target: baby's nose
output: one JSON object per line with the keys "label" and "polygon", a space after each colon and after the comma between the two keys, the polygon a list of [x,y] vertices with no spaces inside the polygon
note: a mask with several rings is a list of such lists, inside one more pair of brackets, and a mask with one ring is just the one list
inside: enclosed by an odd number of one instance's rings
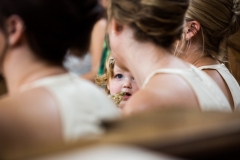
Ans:
{"label": "baby's nose", "polygon": [[129,78],[125,79],[123,84],[123,88],[130,88],[131,90],[132,86],[131,83],[131,79],[127,79]]}

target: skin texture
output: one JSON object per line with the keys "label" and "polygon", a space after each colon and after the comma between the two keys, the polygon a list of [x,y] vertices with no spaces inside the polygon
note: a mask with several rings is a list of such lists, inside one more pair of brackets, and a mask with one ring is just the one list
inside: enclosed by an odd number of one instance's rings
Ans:
{"label": "skin texture", "polygon": [[110,79],[107,86],[110,92],[110,95],[113,95],[122,91],[127,93],[129,94],[125,95],[123,99],[118,106],[121,108],[124,108],[125,105],[129,99],[138,89],[137,85],[133,77],[130,72],[124,70],[115,65],[114,68],[114,75],[112,79]]}
{"label": "skin texture", "polygon": [[7,151],[13,151],[18,148],[27,149],[27,148],[34,149],[39,146],[44,147],[56,144],[66,143],[65,134],[62,133],[65,128],[65,124],[62,119],[62,115],[59,109],[59,101],[55,95],[50,91],[49,87],[37,87],[34,83],[31,89],[33,83],[44,78],[48,78],[52,76],[60,76],[68,72],[62,67],[62,62],[68,49],[78,50],[79,56],[87,51],[89,42],[93,27],[102,12],[99,5],[96,0],[80,1],[59,1],[59,5],[53,9],[50,4],[57,3],[54,1],[29,1],[1,1],[1,27],[4,31],[0,30],[0,60],[1,72],[6,80],[8,92],[0,101],[0,156]]}
{"label": "skin texture", "polygon": [[89,52],[91,55],[92,62],[91,66],[91,70],[88,72],[82,75],[81,77],[91,81],[94,81],[94,79],[98,72],[99,67],[102,54],[102,50],[104,41],[106,26],[107,24],[106,19],[102,18],[104,19],[100,19],[94,26],[92,33],[91,42]]}
{"label": "skin texture", "polygon": [[[8,18],[6,22],[8,39],[4,38],[2,30],[0,33],[0,56],[3,60],[2,66],[1,70],[6,80],[8,88],[8,95],[7,95],[0,99],[0,150],[3,152],[9,149],[13,150],[19,147],[29,147],[33,145],[39,145],[57,142],[62,142],[61,127],[60,118],[58,112],[57,105],[54,99],[46,89],[42,88],[32,89],[25,91],[21,90],[23,86],[31,82],[47,76],[61,74],[66,72],[62,67],[51,65],[37,58],[34,53],[30,48],[24,34],[22,19],[14,15]],[[8,41],[8,47],[3,58],[3,45]]]}
{"label": "skin texture", "polygon": [[99,1],[104,8],[107,8],[109,1],[110,0],[99,0]]}
{"label": "skin texture", "polygon": [[[91,37],[91,42],[89,50],[89,52],[91,55],[92,62],[91,65],[91,70],[88,72],[82,75],[81,77],[91,81],[94,82],[94,80],[98,72],[101,59],[103,47],[104,40],[106,31],[107,21],[104,17],[97,22],[96,23],[94,26]],[[108,4],[108,0],[99,0],[99,2],[103,7],[103,8],[107,9]]]}
{"label": "skin texture", "polygon": [[[42,88],[38,88],[24,92],[20,94],[17,93],[13,95],[1,99],[0,104],[1,108],[0,127],[1,132],[0,134],[1,146],[0,144],[1,151],[8,150],[8,149],[12,150],[20,148],[51,143],[61,142],[61,136],[62,138],[61,129],[60,118],[58,112],[57,104],[53,101],[53,97],[46,90]],[[28,99],[31,98],[31,101]]]}
{"label": "skin texture", "polygon": [[[133,30],[129,26],[120,24],[113,18],[110,22],[109,27],[110,44],[115,62],[120,68],[131,71],[130,72],[136,80],[138,86],[141,87],[145,80],[148,75],[157,69],[166,68],[171,68],[186,69],[190,66],[184,62],[173,55],[169,51],[150,42],[140,42],[136,40],[133,36]],[[151,109],[158,108],[174,106],[181,106],[195,108],[199,108],[198,102],[193,91],[186,81],[182,78],[180,76],[168,74],[157,74],[150,80],[146,87],[140,89],[137,93],[133,95],[124,108],[125,115],[127,115],[138,112]]]}
{"label": "skin texture", "polygon": [[[191,39],[191,44],[188,50],[185,54],[180,56],[183,60],[192,64],[197,67],[199,67],[207,65],[211,65],[220,64],[220,62],[212,57],[202,56],[203,55],[201,50],[198,49],[202,47],[201,41],[198,40],[199,34],[201,34],[199,31],[201,27],[200,23],[199,23],[196,21],[189,21],[191,22],[187,22],[184,31],[185,31],[184,34],[186,34],[186,38]],[[202,70],[206,73],[216,82],[221,89],[228,100],[231,106],[234,106],[233,99],[230,91],[225,81],[219,73],[215,70],[210,70],[204,69],[206,70]],[[187,32],[190,27],[193,26],[195,27],[195,30],[190,30],[190,32]]]}

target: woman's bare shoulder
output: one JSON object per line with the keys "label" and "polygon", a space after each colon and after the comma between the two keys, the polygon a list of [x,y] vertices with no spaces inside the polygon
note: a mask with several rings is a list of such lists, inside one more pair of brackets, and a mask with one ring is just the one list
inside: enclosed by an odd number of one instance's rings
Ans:
{"label": "woman's bare shoulder", "polygon": [[107,20],[103,18],[99,20],[94,24],[92,32],[92,36],[95,32],[95,34],[99,33],[98,34],[102,33],[100,34],[105,34],[105,30],[107,25]]}
{"label": "woman's bare shoulder", "polygon": [[194,106],[198,106],[198,103],[196,98],[192,89],[189,85],[184,79],[179,76],[175,75],[167,75],[163,76],[157,76],[151,79],[146,87],[140,90],[131,97],[126,105],[124,109],[124,113],[128,114],[132,112],[138,112],[149,109],[167,107],[175,107],[179,106],[184,107]]}
{"label": "woman's bare shoulder", "polygon": [[[21,106],[24,108],[37,108],[42,105],[51,104],[53,105],[54,101],[54,99],[50,92],[46,89],[42,87],[37,87],[39,88],[36,88],[28,90],[21,92],[14,93],[3,97],[0,100],[0,108],[5,105],[18,108],[19,109],[21,108],[16,106]],[[48,108],[50,107],[45,107]],[[43,107],[42,108],[43,110]]]}
{"label": "woman's bare shoulder", "polygon": [[101,28],[105,29],[107,25],[107,20],[103,18],[99,20],[95,23],[94,28]]}
{"label": "woman's bare shoulder", "polygon": [[38,88],[27,91],[21,93],[17,93],[10,96],[3,97],[0,101],[0,139],[1,143],[0,146],[0,150],[5,149],[4,145],[5,146],[13,147],[14,146],[23,146],[32,145],[32,143],[38,144],[62,138],[61,137],[60,120],[56,106],[55,102],[52,99],[50,94],[44,88]]}
{"label": "woman's bare shoulder", "polygon": [[161,105],[158,102],[161,97],[155,93],[154,94],[154,90],[147,89],[145,88],[146,89],[141,89],[134,94],[129,100],[125,106],[124,105],[123,112],[126,116],[127,115],[137,112],[139,112],[150,109],[150,108],[154,108],[154,107],[156,104]]}

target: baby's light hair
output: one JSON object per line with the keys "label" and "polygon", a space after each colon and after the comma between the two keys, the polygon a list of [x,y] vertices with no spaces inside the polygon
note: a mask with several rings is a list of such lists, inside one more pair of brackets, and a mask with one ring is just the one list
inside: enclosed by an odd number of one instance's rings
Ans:
{"label": "baby's light hair", "polygon": [[104,74],[102,75],[97,75],[95,79],[95,83],[100,86],[105,88],[106,93],[109,94],[110,94],[110,90],[107,87],[107,85],[110,79],[113,78],[114,74],[114,67],[115,63],[114,58],[110,55],[112,54],[109,54],[106,60],[104,68]]}

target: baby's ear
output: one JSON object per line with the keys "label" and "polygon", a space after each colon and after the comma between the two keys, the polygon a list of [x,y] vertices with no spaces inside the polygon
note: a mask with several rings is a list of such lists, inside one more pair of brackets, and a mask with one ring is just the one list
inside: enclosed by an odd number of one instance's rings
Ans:
{"label": "baby's ear", "polygon": [[199,31],[201,27],[200,23],[196,21],[189,21],[191,22],[187,22],[186,25],[186,30],[185,28],[186,32],[185,30],[186,35],[186,39],[189,40],[195,36]]}

